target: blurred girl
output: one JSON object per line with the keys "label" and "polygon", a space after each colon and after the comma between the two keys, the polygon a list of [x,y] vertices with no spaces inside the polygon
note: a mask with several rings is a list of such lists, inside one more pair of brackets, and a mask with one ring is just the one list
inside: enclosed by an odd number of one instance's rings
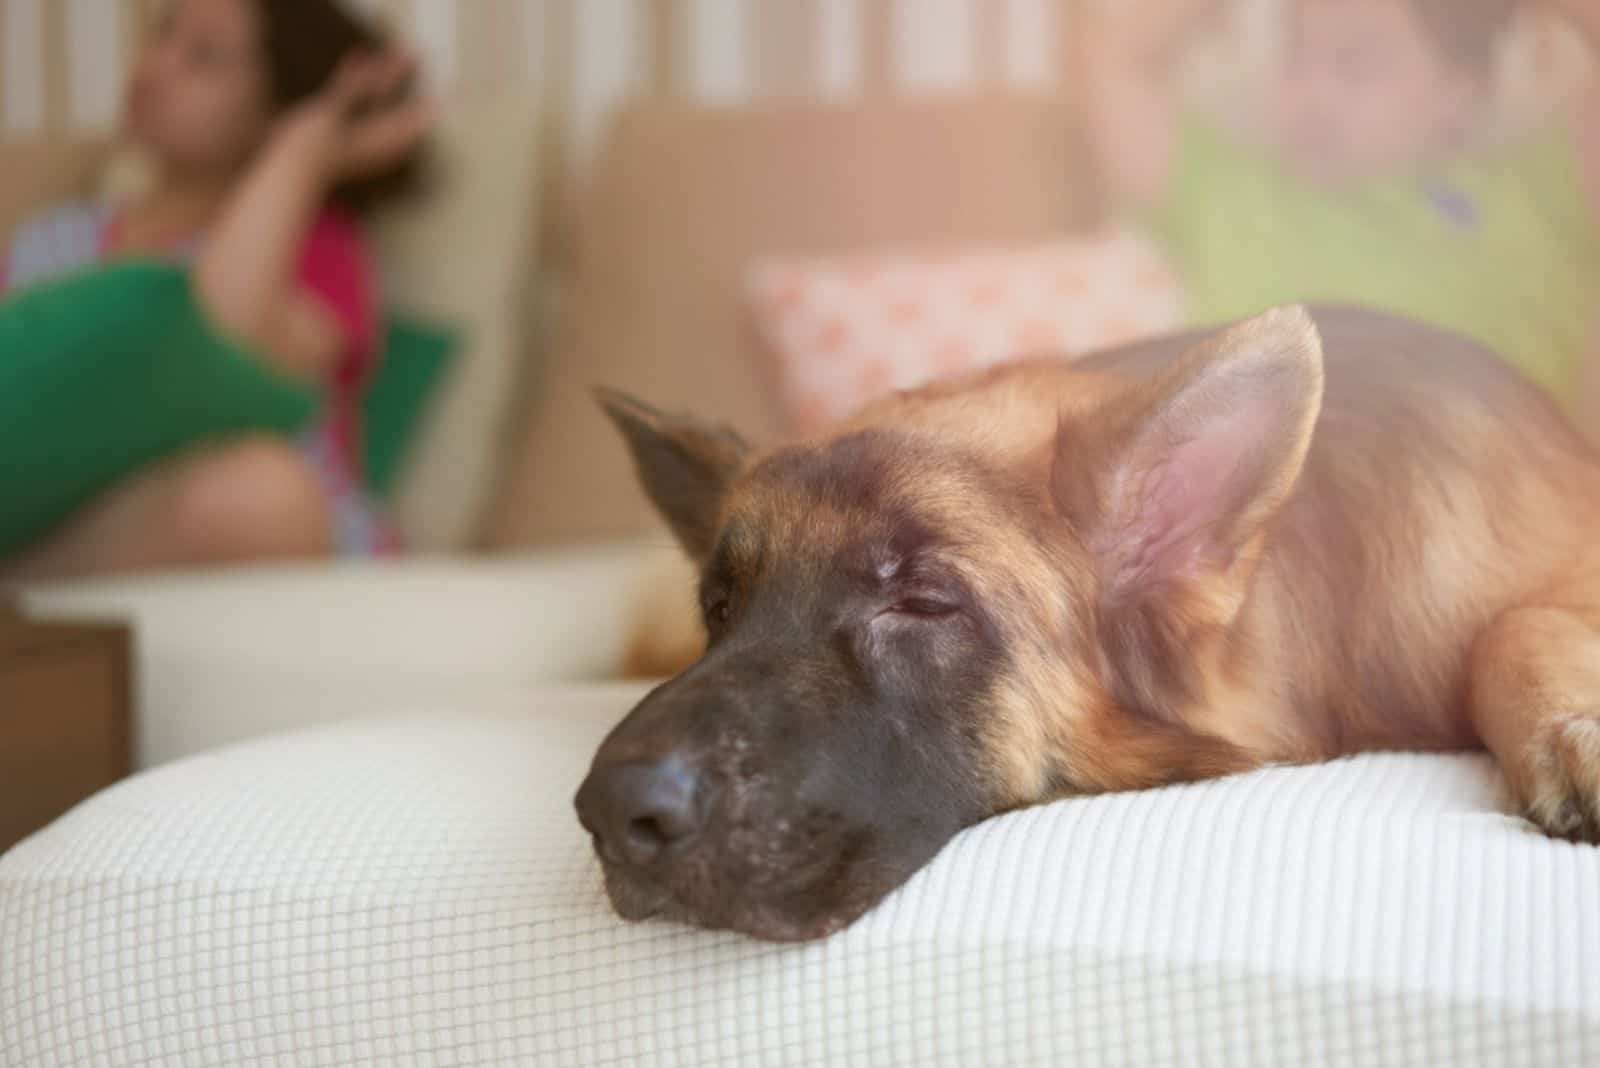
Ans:
{"label": "blurred girl", "polygon": [[387,539],[382,523],[361,489],[356,415],[382,339],[373,272],[355,213],[405,186],[431,119],[408,90],[413,73],[409,63],[386,52],[383,40],[332,0],[174,0],[135,64],[126,95],[125,134],[152,158],[157,176],[146,196],[116,210],[88,204],[66,204],[21,227],[9,250],[0,247],[0,294],[115,257],[166,257],[189,262],[197,298],[217,327],[281,372],[317,383],[326,393],[326,416],[301,442],[258,439],[219,442],[168,460],[108,490],[48,539],[0,567],[3,577],[22,578],[377,549]]}

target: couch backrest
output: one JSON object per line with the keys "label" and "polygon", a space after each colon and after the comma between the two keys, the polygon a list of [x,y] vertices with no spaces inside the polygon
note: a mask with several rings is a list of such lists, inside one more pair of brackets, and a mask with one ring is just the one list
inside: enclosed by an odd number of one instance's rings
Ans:
{"label": "couch backrest", "polygon": [[537,346],[538,252],[541,163],[540,114],[518,99],[455,108],[440,126],[434,146],[438,173],[424,203],[403,205],[390,216],[376,220],[372,231],[388,300],[395,307],[431,315],[462,330],[463,345],[430,409],[396,491],[393,513],[413,549],[452,550],[478,546],[504,475],[508,428],[518,414]]}
{"label": "couch backrest", "polygon": [[633,392],[657,405],[695,410],[761,437],[777,430],[775,411],[750,345],[740,301],[740,274],[753,257],[776,252],[822,252],[875,246],[930,247],[970,242],[1023,242],[1071,232],[1093,214],[1074,165],[1079,146],[1068,109],[1060,99],[999,94],[973,98],[866,102],[843,107],[809,104],[717,110],[650,101],[622,112],[580,192],[558,327],[517,466],[492,532],[497,545],[518,545],[632,533],[654,525],[620,443],[598,412],[589,391],[600,383]]}
{"label": "couch backrest", "polygon": [[98,177],[108,156],[108,146],[104,138],[85,137],[72,139],[34,139],[0,142],[0,247],[4,247],[16,225],[35,212],[65,198],[90,195],[95,191]]}

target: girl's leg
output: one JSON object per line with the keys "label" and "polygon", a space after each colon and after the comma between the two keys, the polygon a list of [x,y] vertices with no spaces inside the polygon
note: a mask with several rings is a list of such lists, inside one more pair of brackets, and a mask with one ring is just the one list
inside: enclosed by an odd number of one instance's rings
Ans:
{"label": "girl's leg", "polygon": [[290,444],[271,438],[248,438],[187,453],[134,476],[101,495],[44,540],[10,561],[0,561],[0,581],[9,583],[243,561],[315,557],[332,552],[333,524],[326,496],[314,470]]}

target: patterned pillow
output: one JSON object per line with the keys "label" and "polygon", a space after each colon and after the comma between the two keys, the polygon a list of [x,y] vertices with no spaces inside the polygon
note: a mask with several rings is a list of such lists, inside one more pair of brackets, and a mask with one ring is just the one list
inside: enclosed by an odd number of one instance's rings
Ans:
{"label": "patterned pillow", "polygon": [[772,364],[781,412],[792,428],[804,433],[845,417],[884,394],[1009,361],[1038,356],[1071,357],[1180,326],[1183,294],[1173,269],[1157,248],[1133,231],[1119,230],[1030,247],[964,249],[938,254],[872,254],[838,258],[762,260],[747,270],[746,295],[759,341]]}

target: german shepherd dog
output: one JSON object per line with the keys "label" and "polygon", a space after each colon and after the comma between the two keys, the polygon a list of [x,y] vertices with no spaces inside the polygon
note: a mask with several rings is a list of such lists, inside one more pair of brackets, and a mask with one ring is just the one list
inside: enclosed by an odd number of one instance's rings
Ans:
{"label": "german shepherd dog", "polygon": [[1553,836],[1596,841],[1600,821],[1600,461],[1553,404],[1489,352],[1459,337],[1376,312],[1288,307],[1213,333],[1157,339],[1075,362],[1023,364],[890,398],[830,433],[774,449],[751,449],[732,431],[665,415],[615,393],[601,400],[627,440],[645,488],[698,568],[708,646],[699,661],[648,695],[605,740],[575,801],[600,857],[612,905],[629,920],[655,915],[774,940],[812,940],[844,928],[932,858],[956,832],[1000,812],[1075,794],[1136,789],[1378,749],[1441,750],[1487,747],[1528,818]]}

